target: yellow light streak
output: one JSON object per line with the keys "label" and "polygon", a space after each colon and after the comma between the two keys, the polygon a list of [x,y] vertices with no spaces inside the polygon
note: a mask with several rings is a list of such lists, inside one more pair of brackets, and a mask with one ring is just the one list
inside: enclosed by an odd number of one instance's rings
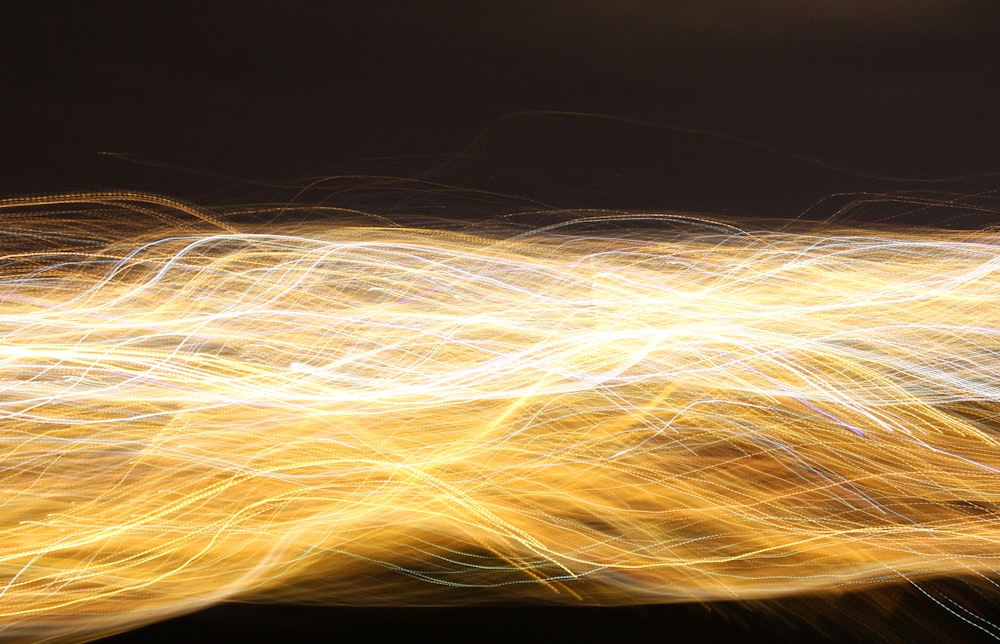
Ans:
{"label": "yellow light streak", "polygon": [[484,225],[463,230],[364,223],[245,225],[173,200],[130,192],[0,200],[0,543],[0,637],[89,639],[229,599],[376,605],[441,605],[502,599],[607,604],[761,598],[959,574],[992,574],[1000,550],[1000,235],[920,229],[748,231],[706,221],[666,217],[660,230],[589,232],[558,225],[532,231]]}

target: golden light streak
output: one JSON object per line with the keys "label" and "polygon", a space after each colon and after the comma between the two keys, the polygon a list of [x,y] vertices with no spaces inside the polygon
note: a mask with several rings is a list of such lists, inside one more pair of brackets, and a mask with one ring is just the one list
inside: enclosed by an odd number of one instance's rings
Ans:
{"label": "golden light streak", "polygon": [[88,639],[232,598],[351,604],[443,604],[507,599],[602,604],[757,598],[959,574],[991,575],[1000,552],[1000,238],[997,234],[914,229],[742,232],[727,225],[664,216],[660,231],[625,232],[554,226],[526,233],[511,227],[417,228],[365,222],[253,226],[163,198],[131,192],[0,201],[0,607],[0,637]]}

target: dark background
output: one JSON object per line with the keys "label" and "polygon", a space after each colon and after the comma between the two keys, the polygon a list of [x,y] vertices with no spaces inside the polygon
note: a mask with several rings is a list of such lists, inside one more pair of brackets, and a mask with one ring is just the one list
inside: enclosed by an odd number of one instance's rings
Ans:
{"label": "dark background", "polygon": [[[601,208],[714,213],[718,216],[835,219],[972,227],[996,224],[1000,169],[1000,3],[990,0],[632,0],[409,2],[295,0],[60,2],[6,0],[0,7],[0,195],[82,189],[140,188],[219,207],[244,202],[324,203],[384,212],[475,219],[522,209]],[[510,608],[433,611],[221,607],[125,637],[212,635],[262,640],[330,635],[370,639],[432,631],[443,638],[581,638],[609,627],[623,637],[786,638],[903,633],[914,616],[929,616],[968,638],[977,633],[918,592],[885,602],[847,597],[836,606],[879,604],[864,628],[823,618],[829,603],[804,606],[799,622],[759,606],[678,606],[593,610]]]}
{"label": "dark background", "polygon": [[[902,218],[926,223],[979,226],[997,219],[991,192],[1000,181],[1000,3],[990,0],[627,0],[411,2],[309,0],[60,2],[5,0],[0,18],[0,194],[87,188],[141,188],[215,205],[244,201],[334,201],[339,205],[386,211],[436,210],[445,217],[472,218],[529,207],[698,211],[733,217],[844,216],[866,219]],[[504,194],[490,203],[472,199],[414,199],[422,184],[397,181],[363,189],[342,175],[376,175],[440,182]],[[949,202],[931,211],[885,202],[885,195]],[[303,195],[298,189],[324,177],[317,190]]]}

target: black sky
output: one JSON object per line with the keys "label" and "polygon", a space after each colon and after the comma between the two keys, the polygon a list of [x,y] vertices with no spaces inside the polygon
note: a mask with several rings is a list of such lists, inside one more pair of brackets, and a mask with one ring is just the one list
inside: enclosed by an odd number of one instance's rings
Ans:
{"label": "black sky", "polygon": [[[7,0],[0,9],[0,189],[6,193],[73,187],[140,187],[198,198],[249,188],[204,174],[280,183],[339,173],[371,173],[432,178],[530,196],[553,206],[697,210],[730,215],[794,216],[822,197],[840,192],[922,190],[967,194],[994,187],[1000,161],[1000,3],[984,0],[820,0],[692,1],[323,2],[318,0],[61,2]],[[144,166],[99,154],[112,151],[158,167]],[[561,116],[552,112],[588,113],[608,118]]]}

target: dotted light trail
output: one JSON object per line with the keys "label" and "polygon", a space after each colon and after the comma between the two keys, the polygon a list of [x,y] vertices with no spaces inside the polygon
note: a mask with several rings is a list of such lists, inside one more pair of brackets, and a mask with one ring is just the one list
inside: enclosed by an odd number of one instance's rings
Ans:
{"label": "dotted light trail", "polygon": [[617,604],[763,598],[955,575],[992,575],[1000,560],[1000,235],[923,229],[734,232],[724,225],[663,225],[660,231],[585,233],[570,226],[530,232],[486,226],[408,228],[384,223],[240,225],[167,199],[125,192],[0,201],[0,637],[90,639],[230,599],[368,605],[443,605],[507,599],[560,603]]}

